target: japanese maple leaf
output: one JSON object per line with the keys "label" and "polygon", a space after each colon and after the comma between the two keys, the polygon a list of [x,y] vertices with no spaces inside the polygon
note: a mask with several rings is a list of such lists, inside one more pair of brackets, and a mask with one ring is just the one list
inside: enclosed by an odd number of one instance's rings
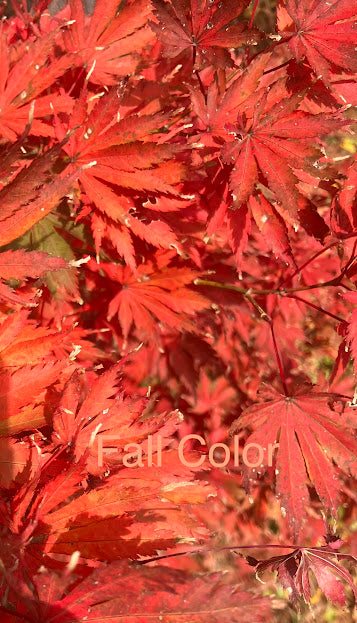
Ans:
{"label": "japanese maple leaf", "polygon": [[11,314],[4,320],[0,326],[0,368],[13,368],[20,367],[24,365],[32,365],[54,359],[53,350],[57,348],[63,341],[65,333],[43,327],[37,327],[35,322],[28,320],[29,311],[23,310]]}
{"label": "japanese maple leaf", "polygon": [[0,88],[0,136],[12,142],[16,141],[18,135],[22,134],[30,120],[32,120],[29,130],[30,134],[42,136],[54,136],[54,129],[45,119],[57,112],[70,112],[73,105],[73,99],[64,92],[51,94],[45,92],[58,77],[62,76],[73,63],[75,57],[69,54],[56,58],[51,58],[58,32],[54,31],[38,39],[20,42],[15,62],[11,57],[12,46],[7,44],[7,35],[1,23],[0,30],[0,59],[1,65]]}
{"label": "japanese maple leaf", "polygon": [[[159,267],[153,262],[148,262],[138,267],[137,273],[133,273],[129,267],[125,267],[117,264],[101,262],[99,265],[92,261],[87,264],[92,271],[104,273],[106,277],[112,281],[117,292],[109,303],[107,316],[110,320],[114,315],[118,315],[119,322],[126,340],[133,325],[137,330],[142,331],[147,335],[155,333],[158,321],[178,330],[195,331],[194,317],[196,313],[208,307],[209,303],[204,297],[187,287],[192,284],[197,275],[190,268],[164,267],[164,262]],[[171,259],[172,253],[156,257],[163,262],[165,257]]]}
{"label": "japanese maple leaf", "polygon": [[[146,211],[148,195],[168,196],[168,210],[171,210],[170,196],[180,199],[183,208],[188,204],[180,194],[182,182],[186,175],[186,166],[175,157],[182,151],[181,146],[165,143],[165,134],[159,134],[158,130],[168,122],[168,117],[161,113],[150,115],[130,115],[120,119],[120,104],[121,94],[113,88],[108,94],[100,98],[91,112],[87,111],[86,91],[83,92],[69,121],[69,128],[79,128],[65,145],[64,149],[75,167],[81,166],[79,177],[80,185],[84,192],[84,203],[93,205],[97,211],[94,216],[93,231],[97,248],[106,233],[119,253],[131,267],[135,268],[134,249],[131,234],[134,234],[157,247],[167,248],[171,245],[178,247],[179,243],[171,227],[162,219],[152,218],[150,208]],[[155,209],[165,211],[165,201]],[[67,130],[62,127],[58,129],[62,138]],[[93,174],[87,170],[94,163]]]}
{"label": "japanese maple leaf", "polygon": [[346,601],[343,585],[339,578],[343,579],[351,587],[357,602],[357,589],[349,572],[339,562],[345,560],[355,565],[356,559],[350,555],[337,552],[338,548],[344,543],[341,539],[329,542],[326,546],[316,547],[300,547],[287,554],[273,557],[260,562],[252,557],[247,557],[249,564],[253,566],[258,574],[269,568],[277,572],[277,576],[284,589],[288,589],[292,601],[296,601],[301,595],[308,604],[311,598],[311,584],[310,571],[313,573],[321,590],[334,604],[345,605]]}
{"label": "japanese maple leaf", "polygon": [[230,56],[226,48],[236,48],[247,43],[256,43],[260,37],[258,32],[246,29],[245,23],[230,24],[245,10],[250,0],[170,0],[170,2],[163,0],[153,0],[154,13],[160,24],[150,22],[151,26],[163,44],[163,55],[170,57],[174,57],[184,52],[200,66],[207,61],[215,66],[223,68],[233,64]]}
{"label": "japanese maple leaf", "polygon": [[70,26],[63,34],[64,50],[73,52],[76,56],[76,64],[86,67],[88,79],[93,83],[108,86],[116,83],[119,76],[126,76],[134,72],[140,61],[140,51],[153,39],[149,28],[145,28],[150,10],[150,3],[146,0],[137,0],[127,4],[118,11],[118,0],[98,0],[95,4],[94,11],[91,16],[85,15],[81,0],[71,0]]}
{"label": "japanese maple leaf", "polygon": [[[78,169],[74,166],[63,168],[63,164],[59,159],[64,143],[68,140],[68,136],[32,160],[28,166],[18,171],[16,176],[5,185],[0,192],[0,200],[2,208],[0,218],[0,246],[6,245],[28,231],[35,224],[45,217],[60,201],[62,197],[71,191],[78,176]],[[60,173],[52,171],[54,166],[58,166],[62,169]],[[85,165],[85,168],[91,167],[93,163]]]}
{"label": "japanese maple leaf", "polygon": [[321,76],[326,85],[330,85],[330,71],[339,68],[345,71],[353,72],[357,70],[357,61],[355,53],[356,40],[355,25],[355,20],[350,20],[357,15],[356,7],[348,0],[332,0],[328,3],[324,0],[316,0],[312,3],[308,0],[285,0],[285,4],[280,6],[278,13],[278,27],[282,36],[287,39],[290,48],[295,57],[299,60],[306,58],[317,76]]}
{"label": "japanese maple leaf", "polygon": [[187,501],[191,504],[203,504],[212,493],[212,487],[208,487],[203,484],[195,489],[195,500],[191,495],[191,489],[189,485],[181,489],[181,493],[173,503],[165,497],[165,486],[162,481],[166,474],[153,474],[151,468],[127,468],[130,473],[127,478],[112,476],[103,485],[81,495],[52,511],[42,518],[41,525],[35,528],[31,548],[35,556],[40,542],[44,554],[64,554],[69,556],[79,549],[83,558],[104,561],[123,559],[133,559],[143,555],[154,555],[157,549],[168,549],[185,540],[198,538],[208,534],[196,519],[188,513]]}
{"label": "japanese maple leaf", "polygon": [[225,162],[234,166],[229,179],[234,203],[233,207],[237,208],[249,198],[259,181],[263,181],[279,200],[293,215],[297,213],[297,203],[299,199],[299,192],[296,186],[298,181],[293,169],[304,169],[320,153],[316,149],[318,137],[344,125],[344,121],[323,115],[313,115],[297,109],[304,96],[302,92],[289,96],[284,81],[278,81],[268,90],[261,88],[246,106],[239,107],[236,116],[236,122],[226,124],[227,133],[234,137],[233,142],[227,142],[222,149],[222,155]]}
{"label": "japanese maple leaf", "polygon": [[27,365],[14,371],[7,370],[0,373],[0,419],[2,431],[11,430],[15,432],[23,430],[29,430],[45,423],[43,411],[39,414],[34,407],[45,402],[45,398],[46,388],[57,382],[60,374],[66,364],[60,361],[55,363],[51,362],[34,366]]}
{"label": "japanese maple leaf", "polygon": [[[93,611],[89,616],[88,621],[95,620],[104,623],[107,618],[112,616],[121,618],[134,619],[136,623],[145,623],[148,618],[155,620],[179,620],[185,623],[206,623],[209,619],[210,623],[230,623],[234,621],[262,623],[269,615],[269,606],[267,600],[254,596],[238,587],[221,581],[221,575],[217,573],[197,576],[184,571],[163,567],[139,569],[116,565],[117,572],[113,576],[117,578],[115,586],[109,584],[100,576],[110,573],[112,578],[114,570],[101,568],[65,599],[63,605],[75,614],[77,610],[84,612],[93,605]],[[100,581],[102,587],[96,595],[95,581]],[[111,591],[105,590],[104,586],[111,586]]]}
{"label": "japanese maple leaf", "polygon": [[204,538],[208,533],[192,511],[195,505],[206,503],[208,497],[214,495],[214,488],[206,483],[194,479],[193,471],[182,465],[177,465],[177,451],[172,458],[166,450],[162,455],[162,467],[156,465],[121,469],[118,473],[110,474],[102,483],[90,488],[84,488],[86,472],[82,461],[74,464],[59,457],[55,465],[49,457],[47,470],[45,463],[35,478],[25,484],[13,499],[7,537],[9,546],[18,552],[25,567],[35,569],[54,554],[63,554],[63,562],[77,550],[84,559],[104,561],[136,558],[141,555],[154,555],[157,549],[168,549],[182,541]]}
{"label": "japanese maple leaf", "polygon": [[[53,257],[41,252],[26,252],[23,250],[9,251],[0,253],[0,279],[7,280],[11,279],[21,281],[25,280],[30,277],[35,278],[39,277],[48,271],[55,271],[67,266],[66,262],[60,258]],[[28,304],[21,296],[13,292],[9,286],[0,282],[0,298],[15,303]]]}
{"label": "japanese maple leaf", "polygon": [[226,123],[237,116],[237,111],[244,103],[247,107],[247,101],[258,89],[259,82],[270,58],[270,53],[263,53],[253,60],[244,71],[239,70],[222,97],[220,95],[217,85],[214,81],[208,86],[206,99],[198,89],[190,88],[193,115],[195,119],[195,133],[193,137],[194,145],[198,144],[207,148],[211,148],[213,152],[222,145],[227,138]]}
{"label": "japanese maple leaf", "polygon": [[[337,395],[303,390],[291,396],[285,396],[268,387],[262,394],[265,401],[254,405],[245,410],[241,416],[232,427],[232,432],[247,427],[255,431],[247,438],[247,443],[257,443],[265,447],[270,443],[278,442],[279,446],[276,452],[276,492],[281,501],[283,515],[287,515],[292,529],[297,536],[301,532],[309,501],[308,482],[314,486],[325,508],[336,516],[340,491],[338,476],[339,472],[357,474],[357,440],[354,430],[357,426],[356,411],[346,405],[346,400]],[[265,469],[258,467],[258,472]]]}
{"label": "japanese maple leaf", "polygon": [[[126,444],[135,443],[141,446],[143,457],[147,457],[147,439],[150,434],[155,444],[158,433],[161,438],[162,449],[166,446],[181,420],[179,414],[175,413],[168,414],[164,413],[147,419],[141,419],[149,402],[148,398],[126,396],[116,379],[123,365],[119,363],[97,378],[83,400],[79,400],[83,392],[77,372],[72,376],[65,386],[59,406],[53,416],[53,432],[52,436],[54,447],[72,448],[73,458],[78,462],[84,457],[86,468],[90,474],[103,475],[109,467],[119,466]],[[99,448],[105,447],[108,434],[111,438],[109,445],[114,454],[105,455],[103,450],[99,463]]]}
{"label": "japanese maple leaf", "polygon": [[122,561],[99,566],[86,578],[72,587],[73,576],[46,569],[33,577],[32,591],[27,584],[7,575],[11,589],[8,598],[9,612],[14,612],[19,617],[24,614],[31,616],[31,621],[45,621],[49,623],[93,622],[100,623],[119,621],[135,621],[135,623],[147,623],[147,619],[155,621],[181,621],[187,623],[230,623],[239,622],[243,623],[262,623],[270,618],[270,609],[268,600],[254,595],[226,581],[222,582],[222,574],[194,574],[189,572],[162,566],[151,568],[132,566]]}
{"label": "japanese maple leaf", "polygon": [[258,182],[264,183],[297,220],[301,206],[296,205],[304,200],[297,187],[299,180],[295,173],[312,165],[322,155],[318,147],[319,137],[344,126],[345,122],[336,115],[317,114],[313,115],[298,109],[304,98],[303,91],[292,95],[287,86],[285,80],[278,80],[271,87],[258,87],[270,58],[270,53],[260,55],[243,71],[239,74],[226,91],[223,97],[219,97],[217,86],[213,84],[209,87],[206,102],[201,93],[191,91],[192,106],[198,132],[194,137],[194,146],[204,147],[205,158],[216,159],[220,151],[224,161],[233,168],[230,174],[230,186],[233,197],[233,207],[239,207],[251,197]]}

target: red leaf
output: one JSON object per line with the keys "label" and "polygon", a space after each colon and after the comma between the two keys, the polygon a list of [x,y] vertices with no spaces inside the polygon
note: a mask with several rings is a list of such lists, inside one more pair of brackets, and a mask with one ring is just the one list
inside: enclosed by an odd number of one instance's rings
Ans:
{"label": "red leaf", "polygon": [[74,21],[63,35],[64,48],[76,54],[76,64],[86,67],[88,79],[95,84],[106,86],[116,84],[118,76],[126,76],[134,72],[140,61],[139,52],[153,39],[149,29],[145,27],[150,10],[150,3],[146,0],[138,0],[118,9],[118,2],[114,0],[98,0],[95,4],[93,15],[89,19],[85,16],[82,2],[78,0],[70,0],[71,17]]}
{"label": "red leaf", "polygon": [[100,566],[86,579],[66,593],[64,588],[69,584],[71,577],[62,577],[52,572],[45,572],[36,576],[35,581],[36,598],[31,600],[27,593],[24,602],[28,614],[32,612],[38,622],[41,618],[48,623],[69,623],[73,621],[81,622],[112,623],[122,620],[132,620],[136,623],[147,623],[148,618],[154,621],[166,621],[178,619],[184,623],[222,623],[249,622],[262,623],[270,617],[269,602],[227,582],[223,583],[220,573],[199,575],[166,567],[146,568],[132,567],[124,563],[113,563],[108,566]]}
{"label": "red leaf", "polygon": [[[247,439],[247,443],[257,443],[266,448],[269,443],[280,443],[276,453],[276,490],[295,535],[301,534],[306,513],[306,507],[309,502],[308,481],[314,486],[324,506],[336,516],[340,490],[338,476],[339,470],[346,473],[357,474],[357,442],[352,430],[357,427],[356,413],[353,409],[346,406],[345,400],[337,395],[302,391],[294,396],[283,396],[273,390],[268,390],[266,402],[256,404],[245,410],[233,426],[232,431],[240,430],[246,427],[255,429]],[[342,412],[335,409],[338,402],[342,406]],[[338,469],[333,465],[332,461],[337,465]]]}
{"label": "red leaf", "polygon": [[108,318],[110,319],[117,313],[125,340],[127,338],[133,323],[138,330],[150,333],[154,328],[158,320],[173,328],[180,330],[194,330],[193,318],[197,312],[207,308],[209,302],[195,291],[189,289],[187,285],[192,284],[197,274],[187,268],[181,268],[169,267],[164,270],[158,270],[150,263],[139,266],[136,275],[127,267],[106,263],[97,264],[90,262],[87,267],[96,272],[103,271],[107,277],[117,284],[117,293],[110,302],[108,308]]}
{"label": "red leaf", "polygon": [[247,0],[218,2],[218,0],[170,0],[170,2],[163,0],[152,0],[155,8],[154,13],[160,24],[151,23],[152,28],[163,44],[163,48],[165,56],[174,57],[184,52],[200,65],[204,62],[209,62],[216,66],[221,67],[232,64],[231,58],[224,48],[236,48],[247,43],[256,43],[260,37],[258,32],[246,29],[244,23],[231,24],[231,22],[241,14],[249,3]]}
{"label": "red leaf", "polygon": [[295,261],[293,257],[289,238],[286,226],[284,220],[275,209],[265,198],[261,193],[258,198],[251,196],[249,200],[249,206],[252,212],[253,217],[259,230],[262,234],[267,245],[274,253],[286,263],[296,267]]}
{"label": "red leaf", "polygon": [[234,136],[233,142],[226,142],[222,149],[222,154],[226,163],[233,165],[230,182],[234,204],[236,208],[249,197],[259,180],[263,180],[276,197],[289,211],[292,215],[297,215],[297,204],[299,197],[297,186],[298,180],[294,173],[294,169],[302,169],[317,155],[314,146],[319,136],[343,125],[346,122],[324,116],[314,115],[296,110],[303,97],[302,92],[289,97],[284,82],[276,82],[269,92],[263,88],[255,95],[254,106],[238,107],[236,123],[226,123],[227,134]]}
{"label": "red leaf", "polygon": [[307,0],[302,0],[298,3],[293,0],[285,0],[286,10],[293,20],[295,29],[293,30],[290,25],[283,27],[281,34],[288,39],[290,48],[295,57],[300,61],[305,55],[317,76],[321,76],[326,84],[330,85],[330,69],[337,67],[353,72],[357,70],[357,61],[354,54],[356,42],[355,25],[351,18],[355,18],[356,10],[349,0],[333,0],[329,2],[318,0],[312,4]]}
{"label": "red leaf", "polygon": [[[251,558],[247,561],[253,566],[258,574],[268,568],[278,572],[278,579],[284,588],[289,590],[292,600],[296,601],[300,595],[309,604],[311,597],[311,579],[309,571],[313,573],[321,590],[334,604],[345,605],[346,601],[343,585],[338,578],[343,579],[352,589],[357,600],[357,590],[350,574],[343,566],[339,564],[340,560],[346,560],[355,564],[356,560],[353,556],[338,553],[333,542],[326,546],[309,548],[301,547],[288,554],[274,557],[263,561],[259,561]],[[339,541],[339,546],[343,543]]]}
{"label": "red leaf", "polygon": [[63,367],[63,363],[59,362],[55,364],[38,365],[34,367],[26,366],[12,373],[7,372],[0,373],[0,419],[5,420],[11,416],[16,414],[20,408],[37,401],[43,401],[41,394],[45,393],[46,388],[58,380],[59,373]]}

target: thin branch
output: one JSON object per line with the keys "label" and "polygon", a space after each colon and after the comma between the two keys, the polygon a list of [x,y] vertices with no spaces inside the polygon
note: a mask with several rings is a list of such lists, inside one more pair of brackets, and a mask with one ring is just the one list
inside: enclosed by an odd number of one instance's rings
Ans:
{"label": "thin branch", "polygon": [[286,294],[332,286],[343,286],[340,282],[342,276],[342,272],[339,276],[328,281],[305,286],[301,286],[293,288],[281,288],[264,289],[258,290],[256,289],[239,287],[232,284],[227,284],[198,278],[193,281],[194,285],[214,287],[221,289],[234,291],[245,296],[247,293],[251,295],[260,295],[275,294],[286,295]]}
{"label": "thin branch", "polygon": [[[301,266],[297,268],[292,274],[293,275],[288,276],[279,284],[279,288],[284,284],[290,281],[308,265],[318,257],[328,250],[332,248],[341,242],[341,240],[336,240],[331,243],[322,249],[321,249],[312,256]],[[357,246],[357,240],[355,242],[351,256],[342,274],[349,268],[354,259],[353,257]],[[355,234],[348,235],[345,240],[350,238],[357,237],[357,234],[353,233]]]}
{"label": "thin branch", "polygon": [[274,349],[280,376],[285,396],[289,395],[286,381],[282,365],[282,363],[277,344],[276,338],[272,321],[270,321],[270,325],[271,333],[273,341]]}
{"label": "thin branch", "polygon": [[355,557],[348,554],[341,553],[334,550],[328,550],[326,546],[322,546],[318,547],[314,546],[306,546],[295,544],[257,544],[253,545],[241,545],[227,546],[208,548],[201,548],[152,557],[148,559],[133,561],[133,565],[143,565],[160,560],[187,555],[191,555],[202,554],[210,552],[228,551],[243,550],[252,550],[256,549],[260,550],[265,549],[289,549],[298,551],[305,550],[312,553],[317,553],[323,551],[324,554],[343,559],[344,558],[357,560]]}
{"label": "thin branch", "polygon": [[233,551],[238,549],[242,550],[263,549],[291,549],[295,550],[302,549],[307,549],[303,546],[296,545],[294,544],[290,545],[272,544],[267,544],[265,545],[261,545],[229,546],[210,548],[202,548],[191,550],[153,557],[145,560],[135,561],[134,565],[135,564],[141,565],[146,564],[159,560],[176,557],[184,555],[193,554],[198,554],[205,553],[213,551]]}
{"label": "thin branch", "polygon": [[302,266],[296,268],[292,275],[288,276],[282,281],[280,282],[279,287],[291,280],[298,274],[308,265],[318,257],[331,248],[332,248],[341,241],[337,240],[339,241],[335,241],[317,252],[306,261],[302,264]]}
{"label": "thin branch", "polygon": [[340,322],[344,322],[345,319],[342,318],[338,316],[307,300],[294,294],[287,294],[286,296],[289,298],[299,301],[332,318]]}
{"label": "thin branch", "polygon": [[267,313],[263,310],[261,306],[252,298],[250,290],[246,290],[248,291],[243,296],[249,301],[259,314],[262,320],[267,321],[265,322],[271,323],[271,320]]}
{"label": "thin branch", "polygon": [[245,293],[245,297],[252,305],[258,312],[262,320],[266,321],[269,324],[271,332],[274,348],[275,355],[283,388],[285,395],[288,396],[288,392],[285,375],[284,374],[282,363],[275,335],[274,329],[273,322],[271,318],[263,309],[252,297],[249,291]]}
{"label": "thin branch", "polygon": [[[270,326],[271,333],[273,342],[276,359],[282,384],[285,395],[288,396],[288,391],[285,377],[284,373],[281,359],[278,348],[274,331],[273,322],[269,316],[263,309],[251,296],[256,293],[251,289],[247,289],[239,288],[235,286],[230,286],[229,289],[233,289],[238,292],[242,294],[251,304],[256,310],[259,314],[261,319],[267,322]],[[199,279],[194,280],[194,284],[199,285],[209,285],[224,288],[226,284],[224,284],[217,282],[212,282]]]}

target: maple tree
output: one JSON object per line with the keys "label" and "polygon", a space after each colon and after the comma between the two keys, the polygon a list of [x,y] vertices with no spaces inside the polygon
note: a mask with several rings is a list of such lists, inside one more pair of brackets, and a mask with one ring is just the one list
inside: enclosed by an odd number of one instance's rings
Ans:
{"label": "maple tree", "polygon": [[357,11],[351,0],[254,0],[71,0],[64,2],[13,0],[1,4],[0,45],[0,577],[0,610],[3,623],[155,621],[243,621],[352,620],[356,601],[357,522],[357,254],[356,81]]}

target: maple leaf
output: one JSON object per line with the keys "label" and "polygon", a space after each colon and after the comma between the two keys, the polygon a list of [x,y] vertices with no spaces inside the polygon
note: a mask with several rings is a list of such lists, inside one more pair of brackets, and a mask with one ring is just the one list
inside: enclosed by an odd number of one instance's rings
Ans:
{"label": "maple leaf", "polygon": [[[21,408],[32,403],[44,401],[44,395],[46,388],[57,381],[61,370],[65,365],[61,362],[41,364],[35,366],[25,366],[13,372],[7,371],[0,373],[0,419],[3,421],[13,416],[21,417]],[[29,430],[32,424],[29,422]]]}
{"label": "maple leaf", "polygon": [[13,581],[9,602],[16,605],[15,610],[20,617],[22,613],[30,614],[34,621],[46,620],[46,623],[92,622],[103,623],[108,621],[133,620],[137,623],[146,623],[148,618],[155,620],[174,620],[178,618],[185,623],[205,623],[208,619],[213,623],[246,623],[253,620],[257,623],[262,623],[271,615],[268,599],[258,597],[242,588],[223,581],[220,573],[198,575],[176,569],[160,566],[153,568],[133,567],[124,562],[117,562],[109,565],[101,565],[91,573],[88,577],[71,588],[72,576],[45,569],[33,577],[33,592],[23,583]]}
{"label": "maple leaf", "polygon": [[[147,457],[148,436],[151,435],[153,444],[157,443],[157,435],[159,431],[161,448],[166,446],[181,420],[177,413],[163,414],[146,419],[142,416],[149,403],[149,398],[133,397],[126,396],[116,377],[121,372],[123,364],[120,362],[98,377],[97,377],[83,400],[79,400],[83,392],[77,372],[69,379],[64,389],[59,406],[53,416],[53,441],[56,448],[61,445],[67,449],[72,447],[74,459],[79,462],[84,457],[86,468],[90,474],[102,475],[112,467],[120,466],[126,444],[134,443],[141,447],[143,458]],[[115,451],[115,455],[101,456],[101,466],[99,462],[99,444],[105,444],[108,433],[111,437],[110,447]]]}
{"label": "maple leaf", "polygon": [[277,81],[268,92],[265,88],[260,89],[250,106],[238,108],[235,123],[226,123],[227,132],[235,137],[233,142],[227,142],[222,149],[222,155],[225,162],[234,166],[229,179],[233,200],[233,207],[237,208],[248,199],[255,189],[259,180],[263,181],[292,215],[297,214],[297,204],[299,199],[298,180],[293,169],[304,169],[317,154],[316,145],[318,137],[344,125],[344,121],[321,115],[313,115],[297,109],[304,96],[303,92],[289,96],[284,81]]}
{"label": "maple leaf", "polygon": [[201,539],[207,535],[207,531],[192,511],[193,506],[205,503],[208,497],[214,495],[214,489],[205,482],[193,481],[193,473],[186,467],[177,465],[177,455],[172,459],[166,450],[162,456],[162,467],[145,465],[141,468],[125,468],[107,477],[103,484],[86,491],[83,487],[85,472],[83,462],[72,464],[60,459],[57,463],[57,472],[52,471],[56,467],[51,460],[49,471],[44,464],[40,473],[22,488],[14,499],[8,537],[14,548],[19,546],[23,548],[21,556],[25,567],[32,568],[38,567],[45,560],[58,560],[57,554],[66,555],[62,560],[79,550],[83,559],[102,560],[134,559],[141,555],[154,555],[158,549],[167,549],[182,541]]}
{"label": "maple leaf", "polygon": [[247,438],[247,443],[258,443],[265,447],[270,443],[280,443],[276,453],[276,490],[281,503],[284,515],[288,515],[289,523],[295,535],[301,534],[309,498],[308,481],[314,486],[325,508],[336,516],[340,491],[338,476],[340,472],[356,474],[357,464],[357,441],[353,431],[357,425],[355,410],[346,406],[346,400],[337,395],[303,390],[293,396],[284,396],[272,389],[266,388],[262,395],[265,401],[249,407],[232,426],[231,432],[245,428],[253,428],[254,432]]}
{"label": "maple leaf", "polygon": [[194,517],[189,515],[187,501],[191,504],[202,504],[212,492],[212,487],[197,486],[194,497],[190,497],[191,487],[188,485],[177,501],[171,502],[165,498],[165,488],[159,474],[153,476],[148,469],[146,474],[142,469],[133,478],[113,477],[102,486],[98,486],[93,490],[64,505],[61,509],[54,510],[43,517],[41,525],[33,531],[33,538],[29,552],[36,555],[35,546],[40,543],[44,553],[49,555],[58,554],[72,555],[74,551],[79,550],[83,558],[103,561],[122,559],[135,559],[142,555],[154,555],[158,549],[169,549],[181,542],[204,537],[207,533]]}
{"label": "maple leaf", "polygon": [[[63,140],[36,158],[0,191],[0,200],[2,205],[0,241],[0,246],[8,244],[26,232],[35,224],[45,217],[73,187],[79,173],[77,167],[65,168],[59,174],[53,175],[53,167],[61,164],[58,159],[64,144],[68,140],[69,134]],[[84,168],[90,168],[94,163],[88,163]]]}
{"label": "maple leaf", "polygon": [[[20,542],[24,548],[23,564],[31,569],[40,556],[57,553],[71,554],[78,548],[83,557],[101,560],[115,560],[119,558],[135,558],[140,554],[153,555],[157,549],[166,549],[183,539],[202,538],[206,532],[201,523],[188,513],[189,506],[204,503],[215,491],[207,483],[193,480],[194,470],[177,463],[177,454],[164,449],[172,444],[172,435],[183,418],[177,413],[146,418],[143,412],[148,401],[140,397],[127,399],[117,395],[117,378],[121,363],[96,378],[85,394],[78,374],[73,375],[65,386],[60,404],[53,416],[53,436],[55,452],[52,459],[47,450],[41,458],[41,466],[13,499],[9,538],[10,546],[16,548]],[[7,394],[8,410],[43,399],[37,396],[41,384],[46,387],[51,381],[48,369],[38,366],[31,371],[25,368],[15,372]],[[102,433],[112,435],[120,460],[126,444],[136,443],[142,447],[142,467],[129,468],[116,461],[104,460],[104,468],[98,469],[98,450],[93,448]],[[102,476],[109,465],[112,473],[101,485],[90,490],[82,488],[89,473]],[[161,442],[160,467],[156,464],[155,452],[148,449],[148,435],[152,435],[153,443]],[[28,381],[25,389],[22,383],[23,379]],[[19,389],[20,395],[13,394],[15,389]],[[52,370],[58,374],[58,365]]]}
{"label": "maple leaf", "polygon": [[12,142],[16,141],[18,135],[21,135],[30,120],[29,132],[34,135],[45,136],[54,136],[54,127],[43,119],[54,114],[54,110],[58,113],[71,111],[73,104],[72,98],[66,93],[43,94],[61,74],[62,76],[73,63],[74,55],[64,55],[59,58],[50,58],[54,48],[57,32],[55,31],[33,41],[29,40],[21,42],[15,61],[12,61],[6,33],[2,23],[0,29],[0,60],[2,70],[0,80],[0,136]]}
{"label": "maple leaf", "polygon": [[339,68],[345,71],[353,72],[357,70],[357,61],[354,54],[356,42],[355,22],[350,19],[356,17],[356,10],[349,0],[332,0],[328,3],[324,0],[315,0],[312,5],[308,0],[299,1],[293,0],[285,0],[284,5],[281,4],[278,13],[278,26],[281,36],[288,41],[288,45],[297,60],[302,60],[305,56],[317,76],[321,76],[326,85],[330,85],[330,71]]}
{"label": "maple leaf", "polygon": [[216,83],[209,84],[206,99],[201,92],[191,88],[190,91],[192,106],[192,111],[196,120],[196,132],[193,138],[195,144],[202,144],[208,147],[221,147],[222,143],[227,139],[227,132],[225,127],[228,121],[237,114],[237,109],[247,102],[251,96],[257,89],[270,58],[270,52],[262,54],[252,61],[244,71],[238,71],[235,77],[222,96],[220,94]]}
{"label": "maple leaf", "polygon": [[146,0],[136,0],[118,9],[118,0],[96,0],[93,14],[89,17],[85,15],[82,2],[78,0],[70,0],[71,11],[70,18],[73,22],[63,34],[63,46],[66,52],[70,51],[76,58],[76,66],[81,65],[87,69],[87,79],[96,84],[108,86],[117,83],[118,77],[128,75],[134,72],[140,61],[140,52],[153,39],[149,28],[145,28],[150,10],[150,3]]}
{"label": "maple leaf", "polygon": [[320,155],[318,147],[319,137],[344,126],[345,122],[336,115],[312,114],[298,109],[305,96],[304,92],[291,93],[288,89],[285,79],[276,80],[272,85],[258,87],[270,58],[270,53],[260,55],[242,72],[234,80],[221,98],[215,84],[209,86],[206,102],[200,93],[191,91],[192,108],[195,116],[198,133],[194,138],[195,144],[205,148],[204,153],[215,159],[220,153],[225,163],[232,166],[230,177],[230,187],[233,198],[233,208],[237,208],[245,203],[254,192],[259,182],[266,185],[297,220],[303,199],[298,186],[299,180],[297,173],[302,169],[310,168]]}
{"label": "maple leaf", "polygon": [[311,599],[311,582],[309,571],[313,573],[321,590],[334,604],[345,605],[346,601],[343,584],[338,578],[342,579],[351,587],[357,602],[357,589],[349,572],[338,562],[345,560],[356,564],[356,559],[351,555],[340,553],[336,550],[344,543],[339,538],[320,547],[300,547],[287,554],[273,557],[260,562],[252,557],[247,557],[249,564],[253,566],[258,574],[269,568],[278,572],[277,576],[283,587],[289,591],[292,601],[296,601],[301,595],[308,604]]}
{"label": "maple leaf", "polygon": [[163,0],[153,0],[154,13],[160,24],[150,22],[151,26],[163,45],[163,55],[170,57],[174,57],[184,52],[199,66],[207,61],[217,67],[233,66],[233,61],[225,48],[237,48],[244,44],[256,44],[260,37],[257,31],[247,30],[244,22],[232,24],[235,19],[242,13],[249,4],[248,0],[240,0],[236,2],[229,0],[220,1],[216,0],[170,0],[170,2]]}
{"label": "maple leaf", "polygon": [[53,352],[63,341],[64,333],[42,327],[37,327],[36,323],[28,321],[29,312],[26,309],[21,311],[13,313],[7,317],[0,326],[0,368],[13,368],[20,367],[24,365],[32,365],[54,358]]}
{"label": "maple leaf", "polygon": [[[179,247],[178,240],[172,229],[163,221],[155,218],[150,222],[145,222],[147,217],[152,218],[150,212],[145,210],[144,202],[148,194],[170,195],[180,199],[180,186],[186,174],[186,166],[174,157],[183,150],[180,146],[166,143],[159,139],[158,129],[168,122],[167,116],[161,113],[150,115],[128,115],[119,120],[121,110],[119,106],[121,95],[113,88],[108,94],[100,98],[91,112],[87,112],[86,90],[83,91],[70,120],[70,128],[80,127],[63,147],[76,168],[81,167],[79,181],[87,199],[99,212],[94,223],[94,233],[97,250],[106,231],[117,250],[133,268],[135,267],[134,250],[129,231],[155,246],[168,248],[170,245]],[[92,172],[87,171],[91,161],[97,163]],[[165,201],[161,207],[157,206],[161,211],[165,211]],[[182,197],[182,208],[188,204]],[[61,138],[66,132],[61,127]],[[143,213],[142,221],[139,217]]]}
{"label": "maple leaf", "polygon": [[109,303],[107,316],[109,320],[117,313],[124,337],[126,340],[132,327],[147,334],[153,334],[157,325],[158,320],[174,329],[195,331],[194,317],[196,313],[206,308],[210,304],[205,298],[187,287],[192,284],[197,275],[194,271],[188,268],[169,267],[162,269],[164,265],[164,259],[169,260],[172,256],[172,252],[166,252],[165,256],[156,254],[161,265],[151,261],[138,267],[137,272],[133,273],[130,268],[111,263],[102,262],[98,265],[93,260],[88,263],[88,268],[95,272],[101,272],[116,285],[118,291]]}

